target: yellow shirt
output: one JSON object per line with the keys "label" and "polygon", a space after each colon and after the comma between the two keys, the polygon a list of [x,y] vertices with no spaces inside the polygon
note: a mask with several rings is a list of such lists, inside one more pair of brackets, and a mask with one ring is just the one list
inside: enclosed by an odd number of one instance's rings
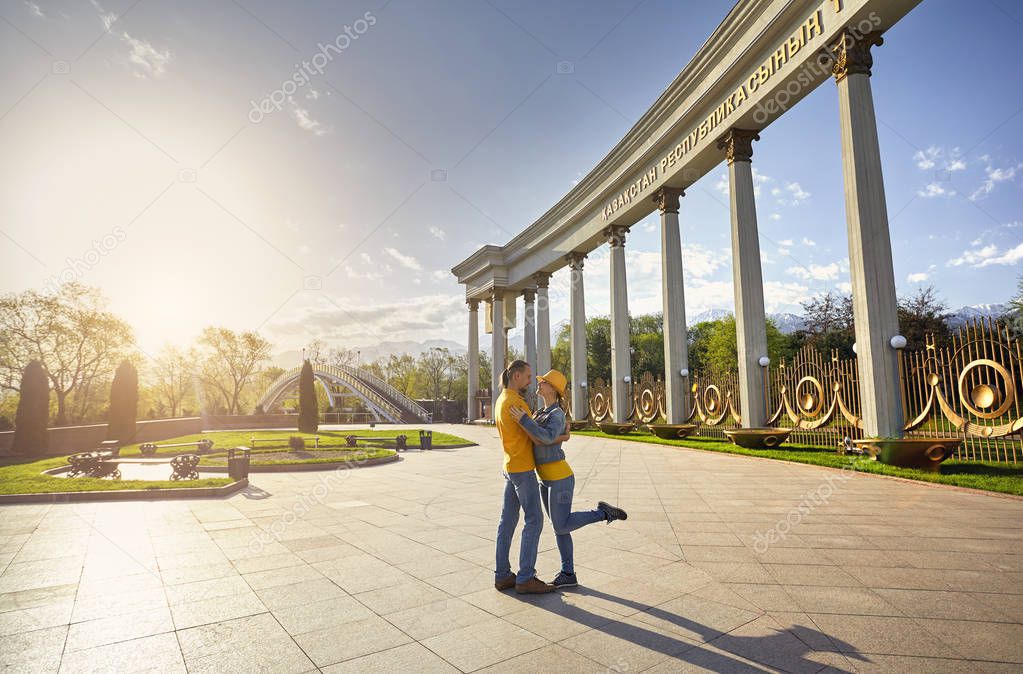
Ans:
{"label": "yellow shirt", "polygon": [[494,418],[504,448],[504,470],[509,473],[530,471],[535,469],[532,440],[511,413],[511,407],[516,406],[528,410],[528,405],[518,392],[510,389],[504,389],[497,399]]}
{"label": "yellow shirt", "polygon": [[554,462],[536,465],[536,470],[541,481],[551,481],[563,479],[574,474],[567,461],[565,459]]}

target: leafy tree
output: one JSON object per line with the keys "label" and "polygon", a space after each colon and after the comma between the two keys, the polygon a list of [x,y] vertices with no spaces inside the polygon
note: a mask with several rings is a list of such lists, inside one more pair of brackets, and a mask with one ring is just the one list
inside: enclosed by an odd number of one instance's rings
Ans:
{"label": "leafy tree", "polygon": [[[690,369],[694,372],[717,371],[735,371],[738,367],[736,324],[734,316],[730,315],[721,319],[699,323],[691,328]],[[766,325],[768,355],[772,362],[777,362],[782,358],[789,358],[794,354],[796,349],[790,336],[781,333],[773,321],[768,318]]]}
{"label": "leafy tree", "polygon": [[124,360],[118,367],[111,386],[108,420],[107,438],[120,441],[123,445],[133,440],[136,433],[136,426],[138,399],[138,377],[136,368],[130,361]]}
{"label": "leafy tree", "polygon": [[906,338],[909,349],[922,349],[926,342],[926,334],[932,334],[939,346],[945,343],[952,335],[947,323],[949,315],[947,306],[938,296],[933,286],[919,289],[912,297],[900,298],[898,305],[898,313],[900,332]]}
{"label": "leafy tree", "polygon": [[195,374],[185,353],[180,349],[170,345],[163,347],[155,359],[150,370],[152,374],[152,388],[159,406],[169,416],[173,418],[178,416],[185,400],[194,387]]}
{"label": "leafy tree", "polygon": [[318,428],[318,422],[319,410],[312,365],[308,359],[305,360],[301,369],[299,381],[299,401],[298,430],[307,433],[315,433]]}
{"label": "leafy tree", "polygon": [[47,376],[42,363],[38,360],[32,360],[25,368],[20,381],[20,396],[15,418],[15,430],[13,439],[12,450],[15,454],[22,455],[44,454],[48,448],[47,426],[49,413],[49,394]]}
{"label": "leafy tree", "polygon": [[258,371],[260,365],[269,359],[272,344],[254,332],[236,332],[225,328],[207,327],[199,337],[192,359],[198,365],[198,374],[205,388],[214,399],[219,398],[222,404],[213,406],[229,414],[240,414],[243,392]]}
{"label": "leafy tree", "polygon": [[[127,356],[134,340],[130,326],[107,310],[106,301],[98,291],[78,283],[66,283],[50,294],[31,291],[3,296],[0,300],[0,387],[13,391],[19,391],[19,377],[23,363],[40,360],[57,402],[56,426],[84,418],[100,395],[97,383],[104,380],[120,361]],[[73,397],[81,392],[76,418],[70,418],[69,412]]]}

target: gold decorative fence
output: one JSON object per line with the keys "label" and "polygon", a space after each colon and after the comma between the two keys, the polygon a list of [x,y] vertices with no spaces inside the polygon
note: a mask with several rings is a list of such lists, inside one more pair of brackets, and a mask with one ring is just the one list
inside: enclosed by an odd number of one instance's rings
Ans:
{"label": "gold decorative fence", "polygon": [[[961,327],[946,346],[939,347],[929,335],[923,349],[899,352],[899,366],[906,435],[912,436],[955,437],[964,440],[954,459],[1017,463],[1023,460],[1023,352],[1020,340],[1012,336],[1007,326],[995,321],[978,320]],[[807,345],[792,358],[771,366],[765,381],[768,425],[792,428],[792,442],[836,447],[846,439],[863,437],[857,363],[855,358],[840,358],[835,351],[825,356]],[[693,373],[688,391],[691,413],[690,422],[698,424],[697,436],[722,438],[723,430],[741,425],[738,377],[735,371]],[[663,380],[645,372],[631,387],[628,418],[639,425],[654,422],[665,417],[665,392]],[[589,388],[590,420],[603,421],[612,417],[612,385],[598,378]]]}
{"label": "gold decorative fence", "polygon": [[1007,326],[991,320],[977,320],[962,327],[952,338],[949,345],[939,348],[929,336],[923,350],[904,353],[899,362],[907,435],[964,438],[955,458],[1016,463],[1023,459],[1023,407],[1020,398],[1023,381],[1021,343],[1012,337]]}
{"label": "gold decorative fence", "polygon": [[791,361],[781,360],[779,364],[768,372],[766,397],[768,425],[794,429],[790,437],[792,442],[824,446],[836,446],[847,437],[855,439],[862,437],[856,359],[840,359],[835,351],[826,357],[811,346],[804,346]]}

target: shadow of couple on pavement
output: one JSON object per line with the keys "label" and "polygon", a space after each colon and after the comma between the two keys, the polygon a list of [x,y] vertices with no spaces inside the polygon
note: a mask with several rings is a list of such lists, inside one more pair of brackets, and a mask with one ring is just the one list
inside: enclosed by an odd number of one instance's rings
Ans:
{"label": "shadow of couple on pavement", "polygon": [[[579,586],[544,595],[513,595],[525,602],[582,624],[593,629],[696,666],[718,672],[766,672],[778,670],[793,672],[816,672],[828,667],[831,672],[848,672],[835,664],[808,659],[809,654],[821,652],[837,653],[844,657],[866,662],[870,661],[851,645],[806,625],[794,625],[788,628],[772,627],[775,633],[761,636],[743,636],[732,634],[735,630],[769,614],[759,608],[757,613],[690,593],[684,594],[680,598],[689,596],[700,602],[713,603],[750,614],[745,620],[726,628],[712,627],[661,608],[614,595],[592,588]],[[631,616],[617,615],[612,609],[597,613],[587,610],[586,603],[598,605],[601,601],[636,610]],[[648,628],[624,621],[638,617],[641,613],[670,625],[655,629],[653,624]],[[568,596],[582,598],[582,602],[566,603]],[[687,635],[667,635],[668,631],[684,631]],[[617,658],[618,663],[627,663],[627,659]]]}

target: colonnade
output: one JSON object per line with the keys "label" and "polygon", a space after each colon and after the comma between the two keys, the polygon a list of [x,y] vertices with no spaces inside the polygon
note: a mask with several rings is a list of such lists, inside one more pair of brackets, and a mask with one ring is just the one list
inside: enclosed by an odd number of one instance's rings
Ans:
{"label": "colonnade", "polygon": [[[832,71],[839,93],[839,116],[851,279],[864,431],[867,436],[901,436],[903,420],[898,382],[896,294],[879,148],[870,79],[871,47],[882,42],[877,35],[853,36],[843,34],[836,46]],[[768,364],[764,296],[752,163],[754,141],[759,140],[759,130],[732,127],[720,136],[717,146],[728,167],[731,240],[742,426],[764,426],[767,418],[765,387]],[[681,423],[690,416],[687,391],[690,387],[680,212],[684,214],[684,190],[666,185],[658,188],[651,199],[660,216],[666,405],[667,423]],[[503,304],[521,294],[525,300],[525,353],[534,371],[542,373],[550,367],[551,353],[548,287],[550,272],[534,274],[532,286],[513,290],[495,285],[488,292],[492,315],[493,381],[498,382],[507,346]],[[631,363],[625,247],[629,226],[612,223],[602,233],[610,249],[612,408],[614,420],[623,423],[629,411]],[[584,263],[588,250],[573,250],[561,260],[570,272],[571,382],[572,407],[577,418],[585,418],[588,406],[587,391],[584,280]],[[478,366],[477,299],[469,299],[470,418],[474,417]]]}

